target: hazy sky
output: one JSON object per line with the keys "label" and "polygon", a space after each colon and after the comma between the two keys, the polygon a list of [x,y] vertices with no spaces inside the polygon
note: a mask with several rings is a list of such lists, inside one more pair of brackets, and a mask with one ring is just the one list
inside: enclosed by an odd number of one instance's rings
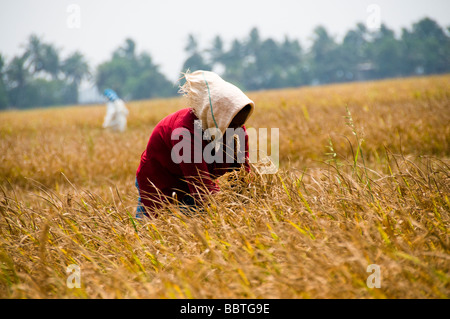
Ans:
{"label": "hazy sky", "polygon": [[434,19],[442,26],[450,26],[450,0],[311,0],[307,1],[281,0],[268,1],[262,0],[226,0],[222,1],[204,0],[168,0],[162,1],[140,0],[0,0],[0,52],[9,59],[14,55],[23,52],[23,46],[31,32],[42,36],[45,42],[54,43],[60,50],[63,58],[72,51],[79,50],[85,55],[93,67],[111,57],[111,52],[124,43],[125,38],[130,37],[136,41],[138,53],[145,50],[150,53],[155,63],[159,64],[163,73],[172,80],[176,79],[186,56],[184,50],[189,32],[198,36],[201,48],[209,47],[215,35],[221,35],[227,45],[235,38],[242,39],[247,36],[252,27],[258,27],[261,38],[271,37],[280,41],[286,35],[293,39],[299,39],[302,46],[307,47],[314,27],[320,24],[324,26],[339,39],[358,22],[366,23],[373,20],[376,9],[370,5],[375,4],[382,22],[399,33],[402,27],[410,28],[413,23],[426,16]]}

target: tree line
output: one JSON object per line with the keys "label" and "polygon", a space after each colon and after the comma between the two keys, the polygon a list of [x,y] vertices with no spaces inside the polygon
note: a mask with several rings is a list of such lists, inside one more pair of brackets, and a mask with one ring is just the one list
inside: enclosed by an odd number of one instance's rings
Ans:
{"label": "tree line", "polygon": [[[281,42],[270,38],[262,39],[257,28],[253,28],[243,39],[234,39],[227,48],[221,36],[217,35],[207,49],[200,49],[197,38],[189,34],[185,51],[187,57],[180,72],[202,69],[215,71],[244,90],[257,90],[354,81],[361,81],[395,77],[446,73],[450,71],[450,26],[445,29],[428,17],[413,24],[410,29],[403,28],[399,37],[383,23],[377,31],[370,31],[361,22],[348,31],[340,42],[321,25],[313,29],[311,48],[304,49],[298,40],[286,37]],[[30,35],[23,54],[14,57],[8,62],[0,53],[0,110],[10,107],[21,108],[40,106],[77,104],[80,83],[84,80],[93,81],[101,93],[106,87],[116,90],[120,96],[128,100],[175,96],[179,87],[167,79],[147,52],[137,53],[135,41],[128,39],[112,53],[111,58],[92,70],[82,53],[74,52],[63,58],[56,47],[35,35]]]}
{"label": "tree line", "polygon": [[283,41],[276,41],[270,38],[262,39],[257,28],[253,28],[246,38],[233,40],[229,49],[225,51],[223,39],[219,36],[215,37],[210,47],[202,51],[198,47],[197,39],[191,34],[188,39],[188,44],[185,49],[189,57],[185,62],[183,69],[223,70],[223,76],[228,80],[237,84],[245,90],[254,90],[355,81],[373,80],[385,78],[429,74],[438,74],[450,72],[450,27],[443,29],[433,19],[425,18],[413,24],[410,30],[403,28],[399,37],[383,23],[377,31],[369,31],[361,22],[346,33],[340,43],[321,25],[314,29],[312,37],[312,46],[306,51],[297,40],[285,37]]}
{"label": "tree line", "polygon": [[7,64],[5,57],[0,54],[0,110],[9,107],[24,108],[38,106],[74,104],[78,102],[78,89],[82,80],[90,75],[89,66],[83,54],[77,51],[62,59],[59,51],[53,44],[45,43],[37,35],[30,35],[23,54],[14,57]]}

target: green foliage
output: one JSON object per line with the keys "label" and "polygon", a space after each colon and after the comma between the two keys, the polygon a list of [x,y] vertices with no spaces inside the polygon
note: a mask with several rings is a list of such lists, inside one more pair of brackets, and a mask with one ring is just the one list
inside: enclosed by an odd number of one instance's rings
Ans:
{"label": "green foliage", "polygon": [[21,55],[13,57],[7,66],[4,59],[0,55],[0,109],[5,109],[9,107],[22,108],[27,108],[39,106],[46,106],[72,104],[78,103],[78,88],[82,80],[89,75],[89,67],[82,53],[76,52],[70,55],[65,60],[61,60],[58,50],[52,44],[44,43],[40,37],[31,34],[25,47],[25,52]]}
{"label": "green foliage", "polygon": [[6,88],[5,81],[4,67],[5,63],[4,58],[0,53],[0,110],[6,108],[9,102],[8,97],[8,93]]}
{"label": "green foliage", "polygon": [[224,44],[219,35],[215,37],[210,48],[200,52],[197,40],[190,34],[185,51],[189,54],[182,70],[211,69],[224,69],[222,76],[246,90],[255,90],[341,82],[368,80],[402,76],[445,73],[450,71],[450,36],[435,22],[427,17],[412,25],[412,31],[404,29],[400,38],[383,23],[377,31],[369,31],[362,22],[346,33],[341,43],[337,42],[323,26],[319,26],[314,29],[312,37],[313,42],[308,51],[304,52],[299,42],[286,37],[284,41],[279,42],[272,39],[261,39],[257,28],[253,28],[245,39],[233,39],[228,50],[224,50]]}
{"label": "green foliage", "polygon": [[90,76],[89,66],[83,55],[77,51],[72,54],[66,59],[63,62],[61,66],[61,70],[68,81],[78,86],[81,82],[86,76]]}
{"label": "green foliage", "polygon": [[403,29],[401,40],[404,46],[404,52],[405,62],[409,65],[413,67],[413,71],[426,74],[438,74],[448,72],[450,63],[450,38],[436,22],[428,18],[425,18],[414,24],[411,31]]}
{"label": "green foliage", "polygon": [[[201,70],[208,70],[208,71],[212,70],[212,66],[208,63],[206,61],[202,54],[198,49],[198,42],[195,36],[190,33],[188,37],[188,42],[185,48],[185,52],[189,55],[184,63],[182,68],[181,73],[186,73],[189,69],[190,71]],[[219,59],[222,53],[223,45],[221,38],[218,35],[215,40],[216,42],[211,50],[211,54]]]}
{"label": "green foliage", "polygon": [[100,91],[109,88],[113,89],[121,96],[127,99],[144,99],[156,97],[165,97],[177,94],[174,87],[159,70],[158,66],[154,64],[149,54],[145,52],[137,55],[135,51],[136,45],[132,39],[126,39],[124,47],[121,47],[114,51],[111,60],[105,62],[98,66],[96,77],[96,84]]}
{"label": "green foliage", "polygon": [[[361,81],[406,76],[450,73],[450,30],[443,28],[430,18],[425,18],[415,23],[408,29],[404,28],[399,37],[383,23],[377,31],[369,31],[362,22],[347,32],[340,43],[322,26],[318,26],[313,30],[311,48],[304,50],[298,40],[285,38],[281,41],[261,37],[257,28],[253,28],[244,39],[233,39],[228,47],[219,35],[214,38],[209,48],[201,51],[197,38],[190,33],[185,49],[187,56],[181,71],[213,70],[244,90],[257,90],[354,81]],[[178,88],[163,75],[148,53],[136,53],[136,43],[131,39],[126,39],[124,45],[113,52],[111,59],[98,66],[93,77],[83,53],[75,52],[62,59],[59,50],[54,45],[44,42],[36,35],[31,35],[24,46],[25,52],[8,61],[0,54],[0,110],[10,107],[21,108],[51,105],[76,104],[78,100],[78,88],[84,79],[93,79],[100,92],[107,88],[112,88],[124,99],[143,99],[176,95]]]}

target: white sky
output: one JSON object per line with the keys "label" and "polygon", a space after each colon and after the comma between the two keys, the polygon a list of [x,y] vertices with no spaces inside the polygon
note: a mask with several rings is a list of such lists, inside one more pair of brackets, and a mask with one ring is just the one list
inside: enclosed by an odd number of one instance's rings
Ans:
{"label": "white sky", "polygon": [[[42,36],[44,41],[52,43],[61,49],[62,58],[76,50],[81,51],[87,58],[93,68],[98,64],[110,58],[112,51],[124,43],[125,38],[130,37],[137,42],[137,52],[148,51],[155,63],[159,64],[162,72],[171,80],[176,80],[186,56],[184,50],[189,32],[198,36],[201,48],[209,47],[215,35],[221,35],[227,45],[234,38],[242,39],[247,36],[252,27],[257,26],[263,39],[270,37],[281,41],[286,35],[293,39],[298,39],[303,47],[308,47],[313,28],[323,24],[331,34],[340,38],[358,22],[366,23],[372,13],[367,11],[369,4],[379,5],[381,22],[399,33],[402,27],[410,28],[413,23],[427,16],[437,21],[442,27],[450,26],[450,0],[310,0],[306,1],[282,0],[225,0],[221,1],[205,0],[50,0],[0,0],[0,52],[9,59],[23,51],[23,47],[31,33]],[[80,10],[79,28],[70,27],[70,22],[74,12],[69,10],[71,4],[76,4]]]}

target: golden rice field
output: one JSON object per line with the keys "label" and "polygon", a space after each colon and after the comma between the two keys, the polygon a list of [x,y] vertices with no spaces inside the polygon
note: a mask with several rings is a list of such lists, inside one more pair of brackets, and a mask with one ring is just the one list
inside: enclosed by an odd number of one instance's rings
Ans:
{"label": "golden rice field", "polygon": [[[232,174],[220,178],[221,192],[208,198],[203,216],[186,217],[174,206],[166,205],[161,218],[138,221],[133,218],[137,196],[134,186],[135,171],[153,128],[164,116],[185,106],[182,98],[129,102],[128,130],[122,134],[103,130],[101,126],[106,109],[104,105],[4,112],[0,114],[0,298],[358,298],[450,298],[450,168],[450,75],[247,93],[257,104],[247,126],[257,128],[279,128],[280,170],[274,175],[260,175],[256,163],[250,176],[242,176],[250,185],[232,181],[237,177]],[[379,266],[379,288],[368,286],[368,265]],[[78,267],[79,288],[73,286],[67,267]]]}

